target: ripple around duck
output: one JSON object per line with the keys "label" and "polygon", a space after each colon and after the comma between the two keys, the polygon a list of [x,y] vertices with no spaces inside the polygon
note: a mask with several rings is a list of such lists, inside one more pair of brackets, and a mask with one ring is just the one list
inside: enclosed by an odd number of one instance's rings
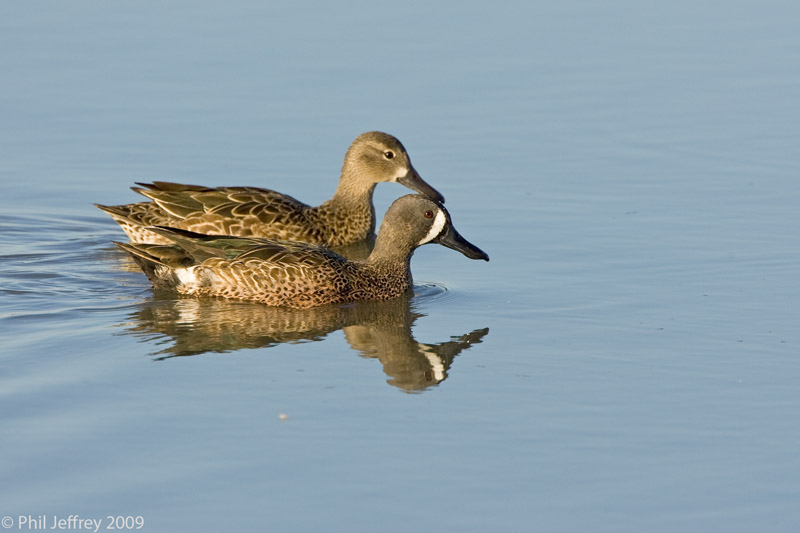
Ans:
{"label": "ripple around duck", "polygon": [[459,286],[448,283],[447,285],[437,282],[422,282],[414,284],[414,295],[411,300],[412,307],[417,311],[425,314],[442,312],[442,310],[458,308],[460,314],[466,312],[470,313],[481,312],[485,305],[480,296],[470,289],[465,289]]}
{"label": "ripple around duck", "polygon": [[[120,236],[117,227],[101,216],[44,215],[0,215],[0,225],[5,231],[2,237],[7,253],[0,257],[0,279],[3,283],[0,294],[7,303],[13,303],[16,311],[25,314],[26,309],[37,315],[43,302],[48,302],[55,308],[90,306],[94,300],[112,297],[116,300],[142,297],[141,292],[150,287],[133,261],[109,243]],[[465,296],[462,290],[436,282],[422,282],[414,285],[413,307],[418,310],[440,305],[455,298]],[[128,273],[136,273],[135,277],[128,279]]]}
{"label": "ripple around duck", "polygon": [[0,279],[3,289],[4,304],[20,311],[27,309],[37,311],[43,301],[48,302],[54,309],[72,305],[78,307],[96,300],[99,295],[115,294],[119,292],[117,284],[112,282],[119,276],[117,272],[107,272],[98,267],[98,258],[102,256],[113,234],[110,227],[97,217],[13,215],[0,215],[0,238],[5,252],[0,259]]}
{"label": "ripple around duck", "polygon": [[414,284],[414,296],[412,302],[416,308],[422,308],[434,304],[445,302],[457,297],[459,291],[453,289],[440,283],[428,282]]}

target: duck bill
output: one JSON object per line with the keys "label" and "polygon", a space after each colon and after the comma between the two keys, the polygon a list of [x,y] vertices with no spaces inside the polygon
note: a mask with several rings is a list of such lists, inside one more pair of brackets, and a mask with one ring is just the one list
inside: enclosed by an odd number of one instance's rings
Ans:
{"label": "duck bill", "polygon": [[448,224],[447,228],[433,241],[437,243],[460,252],[467,257],[471,259],[481,259],[489,262],[489,256],[480,249],[462,237],[455,229],[452,225]]}
{"label": "duck bill", "polygon": [[411,167],[407,174],[397,179],[396,181],[401,184],[439,203],[444,203],[444,197],[435,189],[422,179],[415,169]]}

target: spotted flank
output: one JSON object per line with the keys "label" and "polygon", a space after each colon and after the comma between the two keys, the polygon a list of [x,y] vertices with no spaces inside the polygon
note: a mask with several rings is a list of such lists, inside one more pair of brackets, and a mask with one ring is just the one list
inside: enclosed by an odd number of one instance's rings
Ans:
{"label": "spotted flank", "polygon": [[272,190],[254,187],[207,187],[166,182],[140,183],[133,190],[148,198],[148,201],[116,206],[96,205],[118,222],[132,243],[169,244],[173,242],[170,238],[149,230],[149,226],[164,226],[212,235],[227,235],[296,241],[332,247],[339,247],[363,241],[373,236],[376,224],[372,199],[375,185],[382,182],[397,182],[439,203],[445,202],[443,196],[421,178],[411,163],[408,153],[398,139],[385,133],[375,131],[362,134],[353,141],[345,156],[337,189],[333,197],[319,206],[312,207],[289,196]]}
{"label": "spotted flank", "polygon": [[269,305],[296,308],[307,308],[327,304],[369,300],[382,300],[394,298],[408,292],[412,286],[410,259],[415,249],[425,243],[438,243],[458,251],[469,258],[489,260],[488,255],[464,239],[453,227],[449,214],[443,205],[419,195],[406,195],[396,200],[389,208],[378,233],[372,253],[363,261],[348,260],[326,248],[309,244],[280,241],[265,238],[205,235],[178,228],[152,226],[147,228],[171,244],[131,243],[114,243],[132,256],[156,288],[173,290],[186,295],[222,297],[260,302]]}

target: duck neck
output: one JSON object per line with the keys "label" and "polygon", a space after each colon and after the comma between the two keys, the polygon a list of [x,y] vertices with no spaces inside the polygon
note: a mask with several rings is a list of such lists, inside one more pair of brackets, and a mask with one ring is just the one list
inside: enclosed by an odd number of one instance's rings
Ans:
{"label": "duck neck", "polygon": [[331,200],[338,204],[345,205],[348,207],[361,206],[372,206],[372,200],[374,189],[377,183],[369,178],[369,169],[360,164],[359,161],[348,153],[341,169],[340,178],[335,194]]}
{"label": "duck neck", "polygon": [[329,244],[334,245],[348,244],[362,240],[373,234],[375,230],[375,213],[372,198],[376,183],[360,179],[354,171],[345,163],[337,189],[333,197],[316,208],[318,215],[322,218],[327,220],[329,224],[340,229],[337,241]]}
{"label": "duck neck", "polygon": [[374,249],[365,262],[374,268],[411,279],[410,268],[410,260],[415,247],[406,244],[406,241],[397,229],[384,225],[381,230],[376,239]]}
{"label": "duck neck", "polygon": [[413,286],[413,281],[410,268],[410,258],[394,260],[384,256],[375,256],[375,251],[362,264],[372,280],[372,283],[381,299],[388,297],[394,297],[399,296],[404,293]]}

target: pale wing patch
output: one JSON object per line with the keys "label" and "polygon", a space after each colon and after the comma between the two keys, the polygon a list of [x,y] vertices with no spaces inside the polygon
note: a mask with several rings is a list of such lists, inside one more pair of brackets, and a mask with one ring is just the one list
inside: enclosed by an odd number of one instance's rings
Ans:
{"label": "pale wing patch", "polygon": [[444,227],[446,223],[446,217],[441,209],[438,209],[436,216],[430,229],[428,233],[418,244],[420,246],[424,244],[429,242],[440,234]]}

